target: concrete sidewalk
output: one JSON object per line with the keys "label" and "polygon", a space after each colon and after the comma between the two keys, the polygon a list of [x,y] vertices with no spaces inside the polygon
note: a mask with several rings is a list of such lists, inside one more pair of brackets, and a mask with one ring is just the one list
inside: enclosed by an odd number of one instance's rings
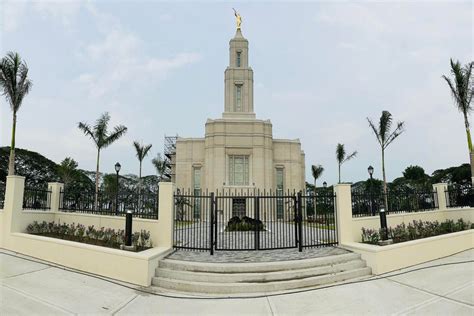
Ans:
{"label": "concrete sidewalk", "polygon": [[[330,314],[341,315],[474,315],[474,249],[448,257],[385,275],[386,278],[351,284],[346,284],[294,294],[247,299],[207,299],[163,297],[141,292],[135,289],[49,265],[33,259],[0,249],[0,315],[33,315],[82,314],[97,315],[106,314],[129,315],[312,315]],[[433,267],[440,264],[450,264],[445,266]],[[466,261],[470,263],[453,264]]]}

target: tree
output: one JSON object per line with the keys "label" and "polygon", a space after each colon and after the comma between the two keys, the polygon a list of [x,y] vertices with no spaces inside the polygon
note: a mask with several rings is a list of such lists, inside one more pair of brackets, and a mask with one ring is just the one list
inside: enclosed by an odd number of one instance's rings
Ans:
{"label": "tree", "polygon": [[143,160],[148,154],[152,146],[152,144],[144,145],[138,142],[139,141],[134,141],[133,144],[136,151],[136,155],[139,161],[139,195],[140,193],[142,168],[142,164]]}
{"label": "tree", "polygon": [[16,133],[17,113],[21,106],[23,99],[30,92],[33,83],[28,78],[28,68],[26,62],[22,60],[18,53],[10,52],[4,57],[3,57],[0,63],[0,87],[13,113],[12,134],[11,140],[8,175],[15,175],[15,143]]}
{"label": "tree", "polygon": [[474,92],[473,84],[471,75],[474,63],[471,62],[462,67],[459,61],[454,62],[451,58],[450,60],[451,68],[451,74],[454,76],[453,80],[444,75],[442,76],[446,81],[451,91],[453,98],[458,109],[463,115],[467,138],[469,154],[472,152],[472,142],[468,117],[469,113],[472,111],[471,102]]}
{"label": "tree", "polygon": [[95,206],[98,206],[99,178],[100,151],[104,149],[120,138],[126,133],[127,129],[124,125],[119,125],[114,127],[112,132],[110,134],[108,130],[108,125],[110,120],[110,116],[106,111],[97,120],[94,126],[90,126],[88,123],[82,122],[78,122],[78,127],[85,135],[90,137],[93,141],[96,146],[97,150],[96,172],[95,183]]}
{"label": "tree", "polygon": [[339,178],[338,183],[341,183],[341,165],[346,162],[356,157],[357,155],[357,151],[355,151],[351,154],[346,156],[346,153],[344,144],[337,143],[336,154],[336,156],[338,164],[338,168]]}
{"label": "tree", "polygon": [[385,149],[399,136],[403,133],[404,129],[404,122],[398,122],[396,127],[391,133],[391,128],[393,119],[391,113],[387,111],[383,111],[379,121],[378,127],[368,118],[369,125],[372,129],[381,147],[382,163],[383,183],[385,210],[388,211],[387,185],[386,179],[385,164]]}
{"label": "tree", "polygon": [[407,167],[403,172],[403,177],[408,180],[415,181],[421,181],[426,179],[426,175],[424,169],[421,167],[416,165],[414,166],[410,165],[412,166]]}
{"label": "tree", "polygon": [[311,167],[312,175],[314,179],[314,194],[316,197],[316,183],[317,179],[321,176],[324,170],[325,169],[321,166],[323,165],[312,165]]}
{"label": "tree", "polygon": [[160,153],[158,153],[156,157],[152,159],[152,163],[154,166],[158,175],[159,179],[161,182],[166,171],[166,164],[165,160],[163,160]]}
{"label": "tree", "polygon": [[68,187],[70,183],[76,179],[78,171],[77,170],[78,164],[75,160],[70,157],[66,157],[58,166],[57,171],[65,187]]}

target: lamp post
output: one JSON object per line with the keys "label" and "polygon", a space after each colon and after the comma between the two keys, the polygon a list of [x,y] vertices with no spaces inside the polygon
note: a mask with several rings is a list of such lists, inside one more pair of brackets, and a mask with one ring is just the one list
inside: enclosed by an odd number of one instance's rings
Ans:
{"label": "lamp post", "polygon": [[115,165],[116,177],[116,209],[115,214],[118,215],[119,211],[119,207],[118,203],[119,199],[118,200],[119,192],[119,174],[121,167],[120,163],[118,161]]}
{"label": "lamp post", "polygon": [[373,193],[372,189],[373,185],[373,175],[374,169],[370,164],[368,168],[368,170],[367,168],[370,178],[370,186],[369,190],[370,198],[370,204],[372,216],[375,216],[375,212],[373,198]]}

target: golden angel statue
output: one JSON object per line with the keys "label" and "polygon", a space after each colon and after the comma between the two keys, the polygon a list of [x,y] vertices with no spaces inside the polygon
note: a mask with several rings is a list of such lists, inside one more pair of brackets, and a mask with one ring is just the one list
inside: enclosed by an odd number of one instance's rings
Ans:
{"label": "golden angel statue", "polygon": [[235,17],[236,17],[236,23],[238,31],[240,28],[241,30],[241,25],[242,19],[240,14],[233,8]]}

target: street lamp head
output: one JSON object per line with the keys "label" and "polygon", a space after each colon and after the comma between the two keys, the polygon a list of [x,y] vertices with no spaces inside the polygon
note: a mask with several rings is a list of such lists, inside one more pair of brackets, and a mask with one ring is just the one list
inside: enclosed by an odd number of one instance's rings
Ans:
{"label": "street lamp head", "polygon": [[327,188],[327,183],[325,180],[323,183],[323,187],[326,188]]}
{"label": "street lamp head", "polygon": [[370,165],[367,170],[368,170],[369,175],[372,177],[374,170],[374,168]]}
{"label": "street lamp head", "polygon": [[121,168],[121,166],[119,162],[118,161],[115,165],[115,169],[116,173],[119,173]]}

